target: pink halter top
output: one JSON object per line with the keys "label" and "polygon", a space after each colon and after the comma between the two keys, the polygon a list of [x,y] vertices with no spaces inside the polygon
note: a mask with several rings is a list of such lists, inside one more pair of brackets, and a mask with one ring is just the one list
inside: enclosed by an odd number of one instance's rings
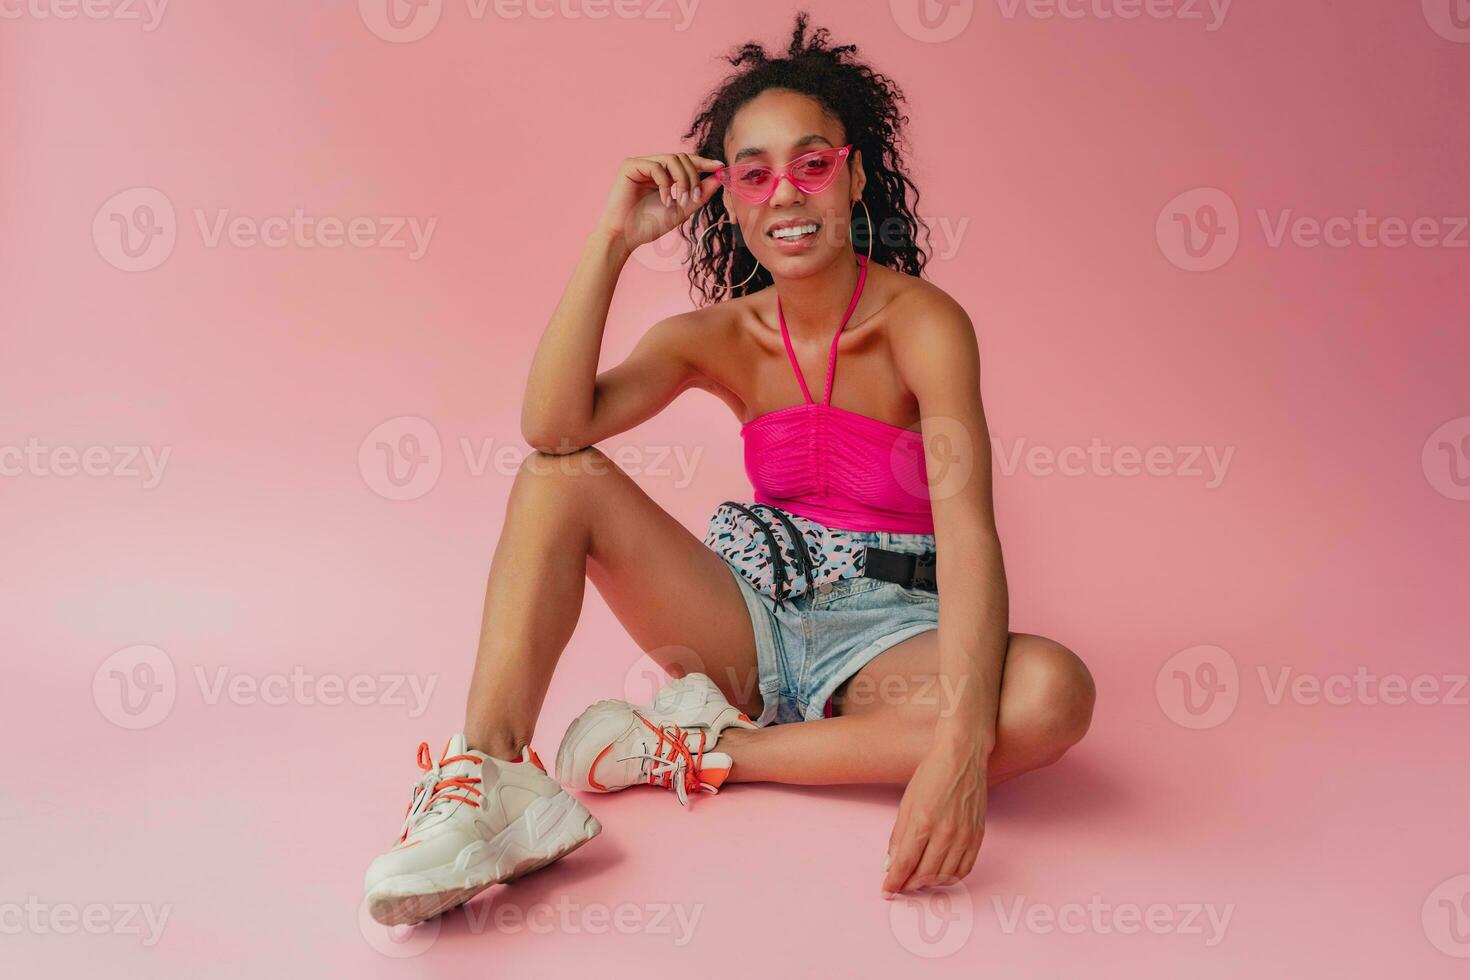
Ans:
{"label": "pink halter top", "polygon": [[804,403],[766,413],[744,424],[740,431],[745,443],[745,467],[757,500],[836,529],[927,534],[934,533],[921,433],[830,405],[839,338],[860,299],[867,272],[867,258],[860,255],[857,287],[831,344],[823,402],[813,402],[792,345],[778,298],[778,317],[784,345],[805,399]]}

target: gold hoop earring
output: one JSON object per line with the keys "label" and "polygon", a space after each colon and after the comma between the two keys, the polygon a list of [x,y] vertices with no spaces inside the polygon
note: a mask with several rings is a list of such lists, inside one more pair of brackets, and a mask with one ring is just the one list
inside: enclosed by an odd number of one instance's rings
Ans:
{"label": "gold hoop earring", "polygon": [[[702,248],[707,234],[725,224],[735,224],[727,218],[722,216],[719,222],[712,224],[701,233],[698,246]],[[739,284],[732,286],[728,284],[724,284],[724,291],[728,293],[747,284],[761,268],[758,260],[750,274]]]}
{"label": "gold hoop earring", "polygon": [[[861,205],[865,213],[866,222],[868,230],[868,235],[867,260],[871,261],[873,238],[873,231],[870,212],[864,200],[860,197],[857,203]],[[850,218],[849,231],[850,243],[855,247],[855,241],[852,231],[852,223]]]}

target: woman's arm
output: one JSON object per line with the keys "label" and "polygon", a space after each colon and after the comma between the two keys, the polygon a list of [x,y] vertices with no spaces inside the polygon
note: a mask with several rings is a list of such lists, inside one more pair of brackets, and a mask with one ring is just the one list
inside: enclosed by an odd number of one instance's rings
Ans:
{"label": "woman's arm", "polygon": [[991,445],[980,392],[980,362],[973,324],[962,308],[950,301],[923,320],[926,326],[913,332],[907,374],[920,405],[937,551],[937,574],[942,596],[939,636],[942,670],[958,697],[941,716],[937,737],[947,746],[987,757],[994,745],[1002,666],[1009,635],[1008,591],[994,513],[991,471]]}
{"label": "woman's arm", "polygon": [[653,326],[625,362],[599,376],[597,372],[607,314],[621,271],[634,249],[671,231],[705,203],[720,183],[713,175],[701,178],[701,172],[717,168],[721,162],[686,153],[625,158],[621,163],[601,219],[583,247],[573,274],[535,352],[527,383],[521,418],[522,435],[535,449],[555,453],[571,452],[627,429],[654,415],[695,379],[684,351],[689,331],[681,328],[684,317],[674,317]]}
{"label": "woman's arm", "polygon": [[527,381],[521,417],[522,435],[533,448],[550,453],[569,453],[628,429],[656,414],[696,379],[683,345],[692,329],[687,315],[668,318],[650,328],[623,362],[599,375],[597,370],[611,296],[628,253],[622,245],[598,233],[588,238],[567,288],[538,345]]}
{"label": "woman's arm", "polygon": [[1009,637],[1008,594],[992,499],[990,442],[981,399],[978,348],[971,320],[956,303],[936,290],[923,297],[924,310],[914,315],[894,351],[901,375],[919,400],[937,548],[937,575],[941,595],[939,632],[940,668],[954,699],[942,704],[933,746],[913,777],[903,799],[890,846],[884,891],[889,893],[958,880],[970,872],[983,835],[988,760],[995,741],[1002,669]]}

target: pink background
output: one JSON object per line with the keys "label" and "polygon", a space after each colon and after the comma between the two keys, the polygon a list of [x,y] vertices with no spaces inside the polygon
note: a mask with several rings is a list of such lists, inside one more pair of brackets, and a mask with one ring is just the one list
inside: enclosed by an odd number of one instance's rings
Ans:
{"label": "pink background", "polygon": [[[1057,636],[1088,659],[1102,692],[1092,735],[1057,767],[995,791],[982,861],[963,893],[890,908],[877,894],[896,791],[741,787],[688,808],[649,790],[590,800],[607,832],[564,864],[479,901],[477,916],[568,900],[576,911],[674,904],[699,920],[689,943],[653,929],[629,935],[477,928],[462,912],[398,945],[357,914],[364,864],[396,831],[420,738],[438,746],[459,725],[484,580],[514,466],[474,473],[460,441],[522,453],[517,406],[530,354],[623,155],[671,150],[734,42],[786,36],[787,3],[703,2],[686,25],[672,3],[596,20],[575,0],[539,17],[445,0],[428,35],[411,43],[383,39],[381,4],[173,3],[153,29],[116,17],[40,17],[65,6],[36,0],[0,23],[0,447],[106,447],[114,476],[65,476],[31,462],[0,476],[0,643],[5,653],[0,916],[8,974],[151,976],[597,974],[881,975],[914,969],[946,976],[1462,975],[1470,945],[1466,690],[1427,704],[1274,702],[1258,671],[1438,678],[1445,695],[1465,673],[1470,503],[1449,464],[1470,472],[1466,247],[1457,247],[1273,244],[1259,216],[1464,217],[1470,48],[1439,1],[1235,3],[1221,23],[1177,17],[1040,16],[1050,7],[959,3],[927,34],[912,2],[810,3],[815,16],[907,88],[922,212],[937,230],[931,278],[965,304],[980,330],[986,404],[999,446],[1209,447],[1234,452],[1224,478],[1002,471],[996,489],[1016,627]],[[697,392],[607,446],[637,453],[639,482],[697,534],[717,501],[747,492],[733,417]],[[544,756],[590,699],[647,691],[646,664],[592,590],[536,739]],[[407,216],[436,223],[425,255],[385,247],[209,246],[194,211],[262,219],[300,209],[316,217]],[[301,668],[315,678],[411,676],[437,684],[421,716],[402,705],[211,700],[197,676],[264,678]],[[1221,942],[1199,934],[1003,928],[1015,902],[1052,909],[1103,902],[1234,907]],[[622,357],[648,325],[690,303],[670,252],[629,264],[607,329],[606,365]],[[50,907],[145,903],[171,911],[156,946],[119,927],[100,936],[21,926],[12,909],[34,898]],[[154,725],[124,729],[105,660],[141,643],[163,650],[176,693]],[[368,433],[428,421],[440,439],[438,480],[391,501]],[[135,217],[136,188],[153,188],[172,205],[175,245],[154,269],[124,271],[110,216]],[[1224,192],[1227,263],[1187,272],[1174,214],[1203,218],[1197,187]],[[1196,678],[1199,655],[1223,670],[1213,714],[1188,715],[1172,667]],[[127,446],[171,452],[158,485],[119,470]],[[697,459],[692,481],[659,467],[668,451]]]}

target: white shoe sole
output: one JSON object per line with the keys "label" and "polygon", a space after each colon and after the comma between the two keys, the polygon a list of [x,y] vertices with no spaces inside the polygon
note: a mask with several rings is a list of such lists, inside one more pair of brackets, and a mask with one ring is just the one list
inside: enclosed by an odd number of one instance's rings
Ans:
{"label": "white shoe sole", "polygon": [[413,925],[465,903],[480,892],[496,884],[509,882],[549,865],[585,844],[602,830],[600,822],[578,801],[563,789],[557,796],[535,800],[520,816],[494,837],[467,845],[450,864],[385,878],[366,894],[372,919],[386,926]]}

